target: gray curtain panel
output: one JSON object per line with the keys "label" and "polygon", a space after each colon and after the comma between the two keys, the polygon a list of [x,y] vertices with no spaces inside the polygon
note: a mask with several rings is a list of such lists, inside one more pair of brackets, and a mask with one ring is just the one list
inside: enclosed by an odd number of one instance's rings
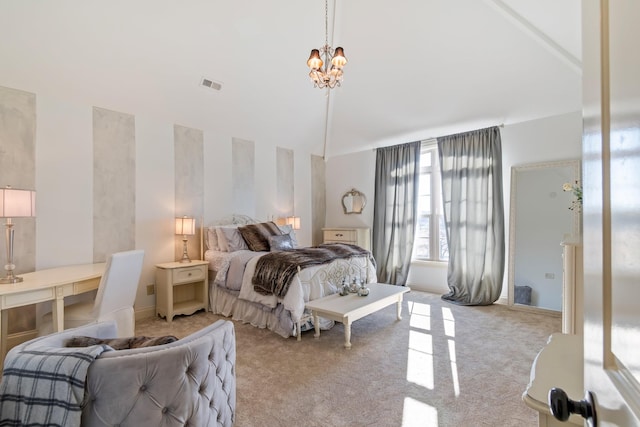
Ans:
{"label": "gray curtain panel", "polygon": [[419,176],[420,172],[419,166],[421,143],[419,141],[405,144],[377,149],[376,163],[373,238],[373,254],[377,264],[378,282],[404,286],[407,280],[413,247],[417,212]]}
{"label": "gray curtain panel", "polygon": [[450,292],[441,298],[463,305],[490,305],[498,299],[501,293],[504,271],[505,259],[503,194],[502,187],[501,140],[498,126],[471,132],[437,138],[442,180],[443,204],[449,249],[448,282]]}

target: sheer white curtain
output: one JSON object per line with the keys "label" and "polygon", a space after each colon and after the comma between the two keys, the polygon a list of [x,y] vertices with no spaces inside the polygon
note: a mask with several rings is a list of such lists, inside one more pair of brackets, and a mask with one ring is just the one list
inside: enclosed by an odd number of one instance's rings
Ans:
{"label": "sheer white curtain", "polygon": [[419,176],[420,170],[419,166],[421,143],[419,141],[410,143],[377,149],[375,188],[373,236],[373,255],[377,263],[377,276],[379,282],[405,286],[410,265],[414,240],[417,211]]}
{"label": "sheer white curtain", "polygon": [[442,180],[443,204],[449,250],[449,259],[447,280],[450,292],[441,298],[463,305],[488,305],[496,301],[501,293],[505,262],[504,223],[504,212],[502,182],[501,140],[498,126],[480,130],[437,138]]}

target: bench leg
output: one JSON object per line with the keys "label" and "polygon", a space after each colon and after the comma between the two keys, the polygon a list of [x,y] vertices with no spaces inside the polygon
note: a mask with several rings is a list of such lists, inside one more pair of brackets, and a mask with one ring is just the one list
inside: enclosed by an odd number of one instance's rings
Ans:
{"label": "bench leg", "polygon": [[344,347],[347,349],[351,349],[350,336],[351,338],[351,322],[349,319],[345,319],[343,323],[344,323],[344,328],[345,340]]}
{"label": "bench leg", "polygon": [[402,306],[403,298],[401,293],[400,295],[397,304],[397,320],[401,320],[402,319],[401,314],[402,310]]}
{"label": "bench leg", "polygon": [[320,336],[320,325],[319,318],[318,314],[314,312],[313,314],[314,322],[314,328],[315,332],[314,336],[315,338],[319,338]]}

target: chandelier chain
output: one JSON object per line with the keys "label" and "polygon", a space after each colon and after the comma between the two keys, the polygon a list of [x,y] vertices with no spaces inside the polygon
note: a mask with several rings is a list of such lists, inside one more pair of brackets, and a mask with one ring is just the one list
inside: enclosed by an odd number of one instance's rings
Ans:
{"label": "chandelier chain", "polygon": [[325,46],[329,46],[328,41],[328,0],[325,0]]}

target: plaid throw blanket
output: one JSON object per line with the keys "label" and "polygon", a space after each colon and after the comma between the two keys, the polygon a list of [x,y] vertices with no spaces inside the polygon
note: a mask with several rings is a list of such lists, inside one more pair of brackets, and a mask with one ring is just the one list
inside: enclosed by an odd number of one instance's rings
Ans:
{"label": "plaid throw blanket", "polygon": [[312,247],[285,251],[271,252],[258,259],[252,281],[256,292],[265,295],[275,295],[279,297],[284,297],[294,276],[298,271],[298,266],[302,269],[316,265],[326,264],[336,259],[346,259],[356,256],[368,256],[370,261],[375,265],[375,261],[370,252],[358,246],[339,243],[330,243]]}
{"label": "plaid throw blanket", "polygon": [[102,345],[83,348],[45,348],[10,352],[6,357],[0,391],[0,426],[80,426],[82,406],[84,398],[86,376],[89,366],[95,358],[110,347]]}

